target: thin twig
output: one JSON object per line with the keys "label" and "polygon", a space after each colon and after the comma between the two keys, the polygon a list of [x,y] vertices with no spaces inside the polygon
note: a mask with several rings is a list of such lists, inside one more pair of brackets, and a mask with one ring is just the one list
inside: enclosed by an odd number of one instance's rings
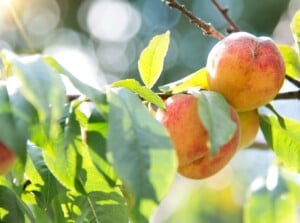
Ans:
{"label": "thin twig", "polygon": [[224,18],[227,22],[229,26],[227,29],[227,32],[230,33],[235,32],[239,32],[240,30],[239,28],[235,23],[230,17],[228,14],[228,10],[229,10],[228,8],[224,8],[215,0],[211,0],[211,1],[214,5]]}
{"label": "thin twig", "polygon": [[267,143],[255,141],[254,143],[244,149],[254,149],[265,150],[269,150],[271,148]]}
{"label": "thin twig", "polygon": [[211,24],[206,22],[192,14],[192,13],[185,8],[185,6],[179,3],[175,0],[163,0],[169,7],[174,8],[178,10],[190,20],[190,22],[194,24],[203,31],[204,35],[212,36],[213,37],[220,40],[224,38],[224,36],[214,28]]}
{"label": "thin twig", "polygon": [[71,94],[73,95],[67,95],[67,98],[69,102],[77,99],[82,95],[75,95]]}
{"label": "thin twig", "polygon": [[292,83],[297,87],[300,88],[300,81],[297,80],[287,75],[286,74],[285,78]]}
{"label": "thin twig", "polygon": [[292,91],[281,93],[278,94],[275,98],[275,100],[290,99],[296,99],[300,100],[300,90],[296,91]]}

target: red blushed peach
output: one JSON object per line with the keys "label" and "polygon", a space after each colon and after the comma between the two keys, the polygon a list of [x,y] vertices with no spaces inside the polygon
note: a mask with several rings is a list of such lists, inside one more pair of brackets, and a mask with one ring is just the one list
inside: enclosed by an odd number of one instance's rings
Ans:
{"label": "red blushed peach", "polygon": [[214,156],[211,155],[209,145],[209,140],[208,133],[198,115],[198,105],[197,98],[192,95],[180,94],[169,98],[165,101],[166,107],[166,111],[158,110],[155,117],[165,126],[169,133],[178,157],[178,172],[183,176],[194,179],[199,179],[211,176],[217,172],[225,166],[237,151],[240,135],[240,131],[239,118],[237,112],[232,107],[230,108],[231,114],[231,119],[236,123],[237,127],[233,137],[232,137],[228,143],[221,147],[218,153]]}
{"label": "red blushed peach", "polygon": [[12,167],[16,159],[16,157],[14,153],[4,144],[1,141],[0,143],[0,175],[2,175],[8,172]]}
{"label": "red blushed peach", "polygon": [[248,33],[242,32],[236,32],[238,33],[233,33],[217,43],[212,49],[208,55],[206,67],[208,75],[209,90],[220,92],[237,111],[245,111],[252,110],[266,104],[274,98],[280,89],[283,83],[285,75],[285,66],[283,58],[275,43],[269,37],[257,37]]}

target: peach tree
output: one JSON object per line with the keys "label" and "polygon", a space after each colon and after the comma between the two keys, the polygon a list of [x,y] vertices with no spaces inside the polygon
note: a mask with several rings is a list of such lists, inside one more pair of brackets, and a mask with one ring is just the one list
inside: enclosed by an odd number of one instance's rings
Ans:
{"label": "peach tree", "polygon": [[[219,83],[212,88],[209,71],[206,66],[184,78],[159,87],[159,91],[154,91],[154,86],[163,72],[164,59],[169,47],[171,32],[167,31],[162,34],[154,36],[140,55],[138,62],[138,68],[141,81],[133,79],[120,80],[100,89],[96,89],[82,82],[52,57],[47,55],[17,55],[6,50],[0,53],[2,64],[0,90],[0,174],[0,222],[58,222],[101,222],[105,223],[148,222],[159,204],[171,188],[178,170],[186,169],[179,164],[185,162],[196,167],[186,170],[198,179],[211,176],[224,167],[239,150],[239,141],[251,125],[250,121],[243,129],[244,118],[238,118],[236,110],[233,119],[230,115],[231,103],[226,94],[231,90],[219,91]],[[273,100],[300,99],[299,91],[278,93],[282,83],[279,83],[269,99],[255,108],[253,133],[249,133],[249,140],[241,147],[246,147],[252,143],[260,127],[269,148],[273,150],[278,160],[277,182],[271,189],[264,184],[251,194],[245,206],[244,217],[245,222],[295,222],[297,209],[300,203],[299,184],[281,174],[282,169],[300,173],[300,122],[281,115],[271,105]],[[300,89],[300,11],[298,11],[291,24],[291,30],[295,36],[296,46],[279,45],[280,54],[285,71],[280,82],[288,81]],[[167,124],[158,117],[158,111],[165,115],[168,111],[168,101],[175,101],[177,95],[192,96],[195,102],[192,107],[184,103],[175,108],[174,115],[169,116],[173,129],[182,128],[174,136]],[[194,18],[183,6],[174,1],[165,1],[169,6],[180,10],[209,35],[221,39],[227,40],[210,25]],[[79,91],[80,95],[67,95],[64,82],[67,78]],[[256,85],[266,88],[275,83],[264,79],[256,78]],[[232,140],[233,136],[239,138],[233,142],[232,149],[222,154],[223,147]],[[205,136],[199,136],[193,130],[198,128],[196,122],[201,124],[201,130]],[[233,65],[225,72],[240,73]],[[186,143],[192,141],[194,136],[196,146],[192,148]],[[181,110],[187,108],[191,110],[177,117]],[[197,151],[197,143],[204,144],[201,151]],[[257,97],[243,99],[251,101],[261,99]],[[229,74],[222,82],[227,79],[231,82]],[[199,174],[200,169],[208,174]],[[188,154],[195,159],[189,160]],[[214,169],[211,173],[206,169]],[[213,66],[219,66],[216,61]],[[179,171],[180,175],[186,171]]]}

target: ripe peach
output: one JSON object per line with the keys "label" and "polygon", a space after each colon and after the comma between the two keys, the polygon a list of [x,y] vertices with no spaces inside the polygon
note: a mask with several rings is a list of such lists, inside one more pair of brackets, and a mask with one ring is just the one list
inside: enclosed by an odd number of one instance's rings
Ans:
{"label": "ripe peach", "polygon": [[251,145],[254,141],[258,132],[259,128],[259,117],[256,109],[254,110],[244,112],[240,112],[238,113],[240,121],[241,131],[241,135],[239,144],[238,148],[240,149],[245,148]]}
{"label": "ripe peach", "polygon": [[217,43],[212,49],[208,55],[206,67],[208,75],[209,90],[220,92],[237,111],[245,111],[252,110],[266,104],[274,98],[280,89],[283,83],[285,74],[285,66],[283,58],[275,43],[269,37],[257,37],[251,34],[244,32],[236,32],[238,33],[233,33]]}
{"label": "ripe peach", "polygon": [[236,123],[237,127],[236,131],[228,143],[221,147],[218,153],[212,157],[210,151],[208,133],[201,121],[198,114],[198,107],[197,98],[192,95],[181,94],[168,98],[165,102],[166,106],[166,111],[158,110],[155,117],[165,126],[169,133],[178,157],[178,172],[183,176],[194,179],[199,179],[211,176],[217,172],[225,166],[233,156],[237,150],[238,142],[239,144],[240,131],[239,118],[237,113],[231,106],[231,119]]}
{"label": "ripe peach", "polygon": [[2,175],[6,173],[10,170],[14,163],[16,159],[16,157],[14,153],[8,148],[7,147],[6,145],[1,142],[0,143],[0,175]]}

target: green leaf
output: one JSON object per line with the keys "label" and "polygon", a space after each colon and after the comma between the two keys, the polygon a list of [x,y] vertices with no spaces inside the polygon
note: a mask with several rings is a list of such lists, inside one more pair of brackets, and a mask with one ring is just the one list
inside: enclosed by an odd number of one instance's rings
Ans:
{"label": "green leaf", "polygon": [[127,80],[122,80],[115,82],[110,86],[115,87],[123,87],[128,89],[131,90],[136,93],[141,97],[147,101],[155,105],[160,108],[164,109],[165,107],[165,105],[162,99],[155,93],[148,88],[144,86],[141,86],[139,82],[133,79],[125,79]]}
{"label": "green leaf", "polygon": [[209,138],[209,143],[211,154],[213,155],[217,154],[221,147],[227,143],[233,136],[235,132],[237,127],[235,123],[231,120],[230,106],[222,95],[218,93],[211,91],[202,91],[197,94],[198,100],[198,110],[199,116],[205,127],[208,132]]}
{"label": "green leaf", "polygon": [[170,37],[170,33],[168,30],[166,33],[153,37],[149,44],[142,52],[139,59],[138,64],[140,75],[146,87],[151,88],[155,84],[159,77],[163,69],[163,64],[169,45]]}
{"label": "green leaf", "polygon": [[84,83],[78,79],[71,73],[57,62],[53,57],[49,56],[44,56],[43,58],[47,64],[59,73],[64,75],[68,77],[72,84],[83,94],[88,97],[91,101],[95,102],[96,106],[99,111],[106,112],[106,107],[102,105],[104,105],[106,101],[106,95],[102,92],[100,90],[96,89],[93,87]]}
{"label": "green leaf", "polygon": [[[30,140],[40,146],[42,145],[46,145],[48,141],[57,140],[59,132],[59,120],[64,116],[66,99],[66,94],[64,85],[61,79],[61,76],[57,75],[57,72],[46,63],[40,55],[28,56],[21,57],[13,56],[5,51],[3,51],[1,55],[6,67],[10,67],[10,74],[11,78],[16,78],[20,83],[20,90],[25,99],[32,105],[37,115],[37,119],[33,126],[27,126],[30,130]],[[24,120],[19,123],[24,126]],[[26,117],[27,112],[23,117]]]}
{"label": "green leaf", "polygon": [[113,168],[108,159],[107,155],[107,151],[106,144],[108,132],[108,125],[107,121],[102,114],[95,109],[93,109],[91,115],[88,117],[79,114],[79,110],[76,111],[77,120],[80,120],[80,125],[83,126],[85,137],[84,135],[84,140],[88,147],[88,151],[91,157],[93,163],[99,172],[103,175],[110,186],[114,187],[118,183],[116,183],[118,179]]}
{"label": "green leaf", "polygon": [[298,55],[300,52],[300,10],[298,10],[295,14],[292,20],[291,24],[291,28],[294,35],[296,41],[298,45]]}
{"label": "green leaf", "polygon": [[208,89],[208,86],[207,73],[205,68],[203,68],[191,74],[184,78],[174,82],[164,85],[159,87],[160,90],[164,92],[171,92],[174,94],[175,94],[186,91],[192,88],[204,89]]}
{"label": "green leaf", "polygon": [[22,84],[20,88],[24,96],[36,109],[38,113],[41,122],[47,122],[56,121],[62,116],[64,109],[64,105],[66,101],[66,94],[64,85],[59,75],[49,66],[45,63],[43,59],[38,55],[33,56],[21,57],[7,57],[5,61],[9,61],[12,70],[12,74],[16,76]]}
{"label": "green leaf", "polygon": [[30,222],[34,223],[36,222],[31,212],[27,206],[17,197],[15,193],[8,188],[4,186],[0,185],[0,222],[3,223],[9,223],[13,222],[24,223],[25,221],[25,216],[29,218]]}
{"label": "green leaf", "polygon": [[31,209],[34,215],[35,219],[37,219],[40,221],[38,222],[49,223],[65,223],[64,219],[59,219],[59,221],[51,220],[49,218],[44,209],[40,209],[37,205],[31,205]]}
{"label": "green leaf", "polygon": [[128,223],[129,216],[127,207],[125,201],[120,192],[111,190],[109,191],[105,191],[96,191],[90,192],[84,195],[71,197],[64,205],[70,207],[67,209],[66,218],[67,222],[86,223],[86,222],[95,223],[110,223],[114,222],[123,223]]}
{"label": "green leaf", "polygon": [[6,131],[1,131],[0,137],[0,141],[4,142],[6,146],[17,154],[21,161],[25,164],[26,158],[26,139],[24,139],[20,133],[23,133],[17,127],[15,118],[13,114],[13,109],[10,102],[9,96],[7,90],[6,86],[3,81],[1,84],[0,82],[0,126]]}
{"label": "green leaf", "polygon": [[286,167],[294,171],[300,172],[300,122],[291,119],[279,117],[273,116],[275,115],[270,116],[262,115],[260,118],[260,123],[262,131],[267,142],[273,149],[279,161],[283,163],[285,167]]}
{"label": "green leaf", "polygon": [[294,48],[286,45],[280,45],[278,46],[284,59],[286,67],[286,74],[289,76],[293,78],[300,78],[300,58],[298,54]]}
{"label": "green leaf", "polygon": [[135,199],[134,207],[131,213],[134,222],[147,222],[157,205],[169,190],[174,178],[177,169],[176,156],[167,132],[163,126],[151,115],[136,95],[127,89],[120,88],[118,89],[112,89],[108,94],[108,98],[110,107],[109,112],[109,132],[107,145],[108,149],[112,154],[113,161],[113,165],[118,175],[133,194]]}
{"label": "green leaf", "polygon": [[104,177],[97,170],[93,164],[90,157],[87,146],[83,143],[81,133],[81,128],[78,121],[76,119],[76,111],[79,105],[78,101],[73,101],[68,119],[67,118],[64,132],[59,133],[57,139],[46,143],[44,146],[44,158],[48,167],[61,184],[72,191],[76,191],[84,194],[87,192],[107,188],[109,186]]}
{"label": "green leaf", "polygon": [[295,198],[292,193],[288,189],[285,181],[281,175],[277,176],[268,176],[266,182],[261,184],[258,188],[254,188],[251,192],[248,198],[245,206],[244,217],[244,223],[277,223],[296,222],[297,216],[297,204]]}
{"label": "green leaf", "polygon": [[26,165],[26,177],[31,181],[30,188],[34,194],[38,204],[41,209],[46,210],[51,209],[50,204],[51,206],[52,201],[58,193],[58,186],[61,186],[56,179],[50,171],[46,165],[43,158],[42,150],[34,145],[29,145],[27,149],[28,149],[29,158]]}
{"label": "green leaf", "polygon": [[7,188],[3,186],[0,186],[0,222],[8,223],[11,222],[21,222],[19,223],[25,222],[25,218],[24,214],[22,210],[18,204],[18,199],[14,193]]}

